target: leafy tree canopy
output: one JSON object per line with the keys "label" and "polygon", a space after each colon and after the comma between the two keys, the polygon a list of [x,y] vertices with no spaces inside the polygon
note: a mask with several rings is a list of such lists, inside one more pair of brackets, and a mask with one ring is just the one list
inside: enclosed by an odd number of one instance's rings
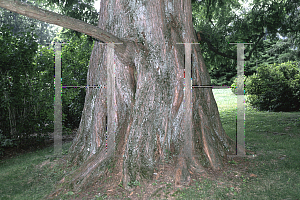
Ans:
{"label": "leafy tree canopy", "polygon": [[[278,41],[279,34],[285,37],[289,37],[289,42],[291,46],[299,46],[299,40],[297,36],[300,30],[299,16],[300,8],[300,2],[295,0],[294,1],[278,0],[273,1],[265,0],[255,0],[246,7],[243,7],[241,3],[246,2],[233,0],[229,1],[219,0],[192,0],[193,6],[193,19],[194,25],[203,53],[204,58],[214,82],[214,78],[226,77],[227,81],[231,77],[231,82],[234,78],[235,71],[231,73],[232,69],[236,69],[236,45],[231,45],[227,43],[254,43],[251,45],[245,45],[245,61],[252,60],[252,65],[246,66],[245,75],[251,75],[254,71],[253,60],[259,60],[259,56],[258,51],[263,51],[265,43],[263,41],[269,38],[270,41]],[[218,81],[219,85],[227,82]],[[261,60],[260,62],[265,62]]]}

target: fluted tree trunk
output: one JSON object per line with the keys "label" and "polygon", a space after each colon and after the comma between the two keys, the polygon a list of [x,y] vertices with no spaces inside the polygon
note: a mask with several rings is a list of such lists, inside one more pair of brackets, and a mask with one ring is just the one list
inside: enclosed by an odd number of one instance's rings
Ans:
{"label": "fluted tree trunk", "polygon": [[[98,26],[100,31],[75,20],[71,21],[70,18],[63,20],[57,15],[51,18],[47,17],[48,12],[33,14],[36,10],[23,12],[24,8],[19,13],[86,33],[105,42],[124,42],[114,45],[115,53],[114,57],[109,59],[107,53],[112,50],[107,45],[96,41],[91,57],[87,78],[87,85],[107,85],[107,67],[113,58],[115,70],[115,83],[114,102],[107,102],[107,94],[106,88],[87,88],[85,104],[79,128],[69,152],[69,162],[74,166],[78,166],[77,170],[61,181],[77,190],[87,186],[102,177],[107,176],[107,168],[113,169],[112,173],[126,188],[130,182],[143,179],[152,179],[160,163],[171,156],[176,164],[174,168],[174,177],[176,186],[189,182],[191,174],[204,174],[207,168],[215,170],[222,168],[227,155],[235,152],[235,144],[226,134],[222,126],[216,102],[210,88],[193,88],[191,96],[191,120],[187,121],[186,115],[188,111],[184,105],[186,98],[184,94],[185,81],[184,77],[185,45],[176,43],[197,43],[192,21],[191,0],[101,0],[99,22]],[[191,48],[192,66],[192,85],[210,85],[211,81],[198,44],[192,44]],[[108,104],[114,105],[114,113],[107,110]],[[186,124],[192,124],[189,132],[184,132]],[[106,133],[107,121],[114,124],[107,124],[109,128]]]}
{"label": "fluted tree trunk", "polygon": [[[188,181],[191,173],[205,173],[204,165],[219,170],[222,166],[227,153],[234,152],[233,144],[222,127],[218,110],[211,88],[194,88],[192,92],[192,128],[191,133],[184,133],[184,118],[186,111],[184,105],[184,59],[185,49],[184,45],[176,43],[197,43],[196,36],[193,28],[191,10],[191,2],[187,0],[180,1],[168,0],[102,0],[98,27],[120,38],[135,42],[128,56],[133,57],[132,62],[124,62],[117,54],[113,57],[115,69],[115,112],[113,117],[108,116],[106,97],[106,89],[92,88],[87,89],[84,109],[79,129],[70,151],[70,161],[80,166],[73,178],[75,188],[79,188],[96,177],[105,173],[107,166],[116,166],[114,171],[126,188],[130,182],[144,178],[153,179],[153,173],[159,162],[164,160],[171,153],[177,164],[174,173],[176,186]],[[87,80],[87,85],[107,85],[107,46],[97,41],[94,47],[91,57]],[[192,75],[193,85],[211,85],[209,74],[205,65],[198,45],[192,45]],[[106,131],[107,116],[115,122],[114,129]],[[190,139],[185,136],[190,135]]]}

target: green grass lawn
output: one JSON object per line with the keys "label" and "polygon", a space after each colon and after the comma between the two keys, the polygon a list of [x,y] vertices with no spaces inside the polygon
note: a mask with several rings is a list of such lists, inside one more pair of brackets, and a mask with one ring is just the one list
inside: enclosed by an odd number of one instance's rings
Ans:
{"label": "green grass lawn", "polygon": [[[24,200],[43,199],[44,196],[52,191],[54,187],[54,184],[62,178],[66,172],[62,171],[60,167],[54,162],[49,162],[54,160],[53,153],[53,147],[49,147],[42,150],[39,150],[35,152],[32,152],[17,156],[13,158],[2,161],[0,161],[0,200],[9,200],[13,199],[20,200]],[[66,143],[63,147],[64,154],[67,153],[67,149],[70,147],[71,143]]]}
{"label": "green grass lawn", "polygon": [[[247,105],[246,106],[245,136],[246,144],[246,148],[254,152],[257,156],[253,158],[244,158],[251,163],[246,166],[247,170],[228,170],[224,171],[225,177],[214,181],[208,179],[200,181],[195,181],[189,188],[178,190],[172,195],[178,199],[288,199],[300,199],[300,112],[287,113],[259,112]],[[25,199],[42,199],[53,190],[54,184],[62,178],[67,172],[54,162],[49,162],[55,160],[52,156],[53,147],[25,154],[6,160],[0,161],[0,199],[16,199],[20,200]],[[230,89],[214,89],[213,91],[216,98],[224,129],[231,138],[235,138],[236,108],[236,95],[233,94]],[[71,143],[63,144],[65,154]],[[233,161],[229,164],[237,167],[239,163]],[[172,185],[166,188],[166,194],[168,188],[172,188]],[[161,196],[156,199],[162,199],[165,197]],[[94,199],[104,199],[99,197]]]}
{"label": "green grass lawn", "polygon": [[[245,131],[245,140],[246,148],[256,153],[257,157],[251,159],[247,158],[253,165],[248,166],[247,172],[252,174],[252,176],[248,176],[242,173],[231,171],[223,172],[227,174],[234,173],[234,179],[229,178],[215,182],[208,180],[205,182],[199,182],[187,189],[178,192],[178,199],[273,199],[300,199],[300,112],[291,112],[293,113],[283,112],[278,113],[270,112],[259,112],[246,104],[245,106],[246,110]],[[232,93],[230,89],[212,89],[217,102],[223,126],[227,134],[234,139],[236,132],[236,105],[237,97]],[[228,187],[219,187],[218,184],[222,182]]]}

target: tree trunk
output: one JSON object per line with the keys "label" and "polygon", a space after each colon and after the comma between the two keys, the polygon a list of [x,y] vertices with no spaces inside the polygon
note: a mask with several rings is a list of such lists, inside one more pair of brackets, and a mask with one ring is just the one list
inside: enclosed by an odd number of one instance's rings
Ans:
{"label": "tree trunk", "polygon": [[[101,0],[101,7],[98,28],[92,27],[85,23],[50,12],[38,9],[8,0],[0,0],[0,6],[21,14],[88,34],[105,42],[123,42],[123,44],[114,45],[116,54],[114,58],[115,76],[115,85],[114,102],[108,102],[115,105],[113,116],[108,115],[107,94],[106,88],[87,88],[85,104],[78,132],[69,151],[69,160],[72,166],[79,166],[76,170],[60,182],[70,185],[71,189],[78,190],[85,187],[102,177],[108,176],[107,169],[113,169],[112,173],[126,189],[129,183],[144,179],[152,179],[155,171],[160,170],[160,164],[171,157],[176,164],[173,171],[176,187],[189,182],[191,174],[198,174],[205,173],[206,169],[211,168],[215,170],[221,169],[228,155],[235,152],[235,144],[226,134],[222,126],[217,106],[211,88],[193,88],[191,95],[191,121],[187,121],[186,117],[189,110],[183,106],[187,99],[184,95],[185,80],[184,75],[184,68],[185,46],[179,43],[197,43],[196,37],[192,22],[191,0]],[[107,45],[96,41],[91,57],[87,80],[87,85],[107,85],[107,66],[112,60],[107,58]],[[192,85],[211,85],[210,78],[198,45],[194,44],[191,46],[192,68]],[[185,124],[191,124],[190,132],[185,132]],[[107,117],[110,128],[106,135]]]}
{"label": "tree trunk", "polygon": [[[192,126],[191,133],[184,133],[184,117],[186,111],[184,107],[184,45],[175,43],[197,43],[196,36],[193,28],[191,10],[191,2],[187,0],[180,1],[168,0],[138,0],[134,1],[114,0],[102,0],[98,27],[102,28],[120,38],[135,41],[136,48],[131,53],[135,61],[129,65],[121,60],[117,54],[114,58],[115,74],[115,112],[113,119],[115,123],[114,130],[109,130],[106,136],[106,122],[107,116],[106,89],[94,88],[87,89],[84,109],[79,129],[69,152],[71,164],[80,166],[72,176],[73,188],[78,189],[100,176],[104,175],[108,167],[114,166],[114,175],[118,177],[125,188],[132,182],[143,178],[152,179],[154,172],[160,162],[172,155],[177,164],[174,170],[175,185],[180,185],[190,180],[190,173],[205,173],[205,166],[216,170],[222,168],[226,155],[234,152],[234,145],[222,127],[217,106],[211,88],[194,88],[192,92]],[[91,57],[87,80],[87,85],[107,85],[107,46],[96,42]],[[192,75],[193,85],[210,85],[209,73],[206,68],[198,45],[192,45]],[[190,141],[186,136],[191,135]]]}

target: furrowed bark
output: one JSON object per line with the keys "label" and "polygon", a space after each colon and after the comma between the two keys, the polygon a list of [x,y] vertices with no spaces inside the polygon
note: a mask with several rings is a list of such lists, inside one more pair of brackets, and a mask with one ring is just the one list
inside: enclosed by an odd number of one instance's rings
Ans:
{"label": "furrowed bark", "polygon": [[[190,109],[184,107],[184,102],[189,99],[184,93],[184,88],[189,80],[184,80],[184,57],[188,58],[190,53],[185,52],[185,45],[176,43],[197,43],[196,35],[193,29],[190,0],[175,1],[171,0],[102,0],[98,27],[94,27],[80,21],[46,11],[36,10],[12,0],[0,0],[0,7],[5,6],[12,11],[88,34],[104,42],[124,43],[115,45],[115,54],[113,58],[108,58],[108,46],[100,42],[95,43],[91,56],[87,78],[87,85],[107,85],[107,70],[108,62],[114,62],[115,72],[115,99],[113,103],[117,107],[114,115],[108,117],[107,100],[107,91],[103,88],[87,88],[84,107],[79,129],[71,147],[69,151],[69,160],[72,165],[79,168],[60,182],[70,189],[77,190],[88,186],[108,174],[108,169],[113,169],[113,175],[117,177],[125,188],[129,188],[130,183],[144,179],[153,179],[153,171],[168,158],[172,157],[176,165],[174,171],[175,186],[179,186],[189,182],[193,173],[205,173],[207,168],[215,170],[221,169],[226,159],[226,155],[235,152],[233,141],[227,136],[222,126],[218,109],[211,88],[194,88],[191,93],[191,99],[192,103]],[[192,67],[192,85],[211,85],[209,74],[204,62],[199,45],[195,44],[191,46]],[[115,130],[107,130],[106,121],[107,117],[114,123]],[[187,112],[191,112],[191,119],[187,117]],[[58,189],[54,195],[62,191]]]}
{"label": "furrowed bark", "polygon": [[[197,43],[196,37],[193,29],[191,17],[191,6],[188,0],[180,2],[168,0],[154,1],[147,1],[139,0],[134,2],[117,0],[113,1],[108,0],[101,2],[100,20],[98,26],[124,40],[133,41],[134,48],[130,52],[133,62],[129,64],[123,63],[117,54],[114,58],[116,73],[116,98],[117,112],[114,120],[116,124],[115,137],[115,155],[107,158],[112,163],[117,163],[115,168],[120,180],[126,188],[132,181],[144,179],[152,179],[154,170],[158,164],[171,154],[176,161],[177,165],[174,172],[175,184],[180,185],[190,182],[190,173],[205,173],[205,166],[216,170],[222,168],[226,155],[234,152],[233,143],[227,135],[222,127],[217,106],[212,93],[212,89],[206,88],[193,89],[191,110],[192,114],[191,128],[189,132],[185,133],[185,118],[187,111],[183,103],[187,99],[184,95],[184,58],[185,50],[184,45],[176,43]],[[86,150],[91,147],[93,152],[104,152],[105,137],[104,139],[105,119],[107,113],[105,100],[106,96],[105,90],[88,89],[85,106],[77,138],[71,148],[70,156],[72,163],[82,165],[85,169],[87,164],[98,154],[92,155]],[[91,58],[88,76],[88,85],[105,85],[107,80],[105,75],[107,59],[107,47],[96,43]],[[191,45],[191,55],[193,57],[192,70],[193,85],[210,85],[210,79],[198,45]],[[92,171],[102,173],[101,166],[105,158],[99,157]],[[80,176],[86,175],[86,170],[80,169],[79,172]]]}

